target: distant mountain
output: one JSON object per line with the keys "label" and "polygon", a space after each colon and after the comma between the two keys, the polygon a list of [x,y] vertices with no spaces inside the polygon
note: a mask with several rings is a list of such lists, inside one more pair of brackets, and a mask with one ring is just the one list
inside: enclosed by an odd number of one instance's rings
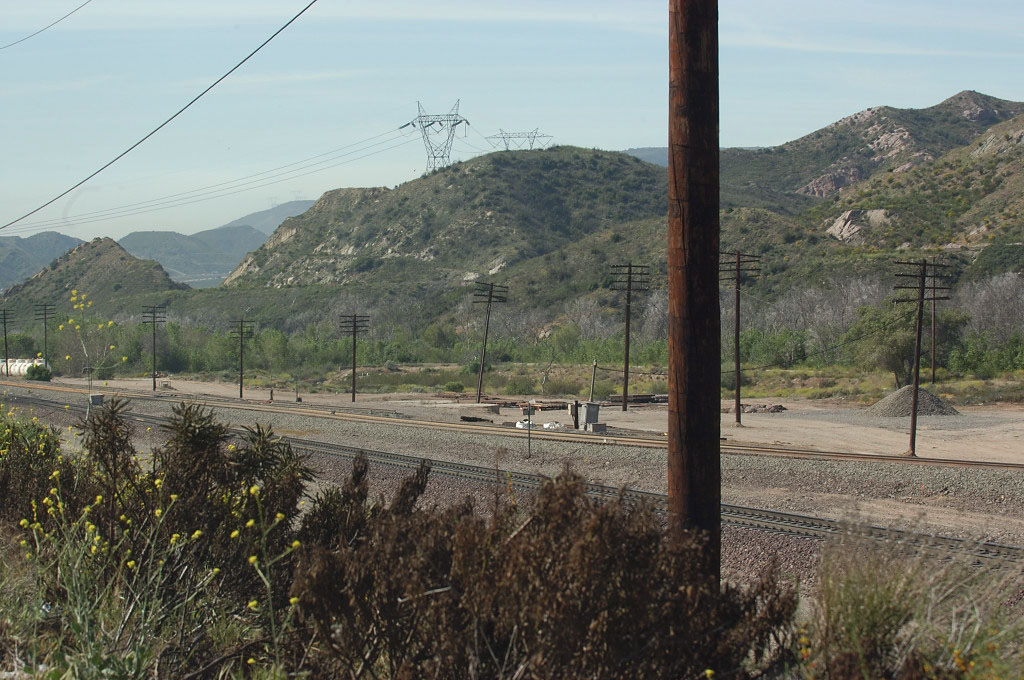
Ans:
{"label": "distant mountain", "polygon": [[44,232],[27,237],[8,237],[0,236],[0,291],[18,283],[33,275],[56,258],[82,242],[81,240],[55,232]]}
{"label": "distant mountain", "polygon": [[625,154],[556,146],[548,150],[496,152],[450,166],[396,188],[342,189],[328,192],[306,214],[286,220],[260,249],[248,256],[224,284],[238,286],[287,286],[346,283],[352,281],[462,281],[491,276],[520,261],[548,253],[611,225],[666,213],[666,171]]}
{"label": "distant mountain", "polygon": [[96,238],[89,242],[82,243],[24,282],[8,289],[2,303],[15,309],[29,310],[33,304],[46,303],[66,305],[72,290],[87,292],[90,298],[108,302],[126,294],[133,295],[156,291],[185,290],[189,287],[172,281],[158,262],[136,259],[110,238]]}
{"label": "distant mountain", "polygon": [[267,238],[265,234],[247,225],[227,226],[187,235],[167,231],[133,232],[119,240],[120,245],[134,256],[159,261],[173,280],[188,284],[192,287],[209,287],[219,285],[248,253],[258,248]]}
{"label": "distant mountain", "polygon": [[637,148],[628,148],[622,152],[633,156],[652,164],[659,165],[664,167],[668,166],[668,147],[639,147]]}
{"label": "distant mountain", "polygon": [[268,235],[273,233],[276,228],[286,219],[303,213],[316,203],[311,200],[299,200],[283,203],[270,209],[250,214],[222,226],[227,227],[241,226],[243,225],[252,227]]}

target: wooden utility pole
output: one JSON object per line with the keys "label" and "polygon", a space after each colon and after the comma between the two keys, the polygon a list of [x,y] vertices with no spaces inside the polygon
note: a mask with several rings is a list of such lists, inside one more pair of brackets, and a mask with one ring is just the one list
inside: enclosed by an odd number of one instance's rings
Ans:
{"label": "wooden utility pole", "polygon": [[476,282],[476,288],[473,303],[481,303],[486,305],[485,322],[478,376],[476,403],[481,403],[483,375],[486,359],[486,350],[489,328],[489,322],[492,303],[502,303],[507,302],[508,287],[492,283]]}
{"label": "wooden utility pole", "polygon": [[157,389],[157,368],[156,364],[157,350],[157,324],[166,322],[166,306],[143,306],[143,324],[150,324],[152,327],[152,389],[155,393]]}
{"label": "wooden utility pole", "polygon": [[[760,272],[759,264],[761,257],[736,251],[720,253],[719,273],[722,281],[732,281],[734,285],[734,329],[733,338],[734,360],[734,405],[735,421],[738,426],[742,425],[741,387],[742,379],[740,356],[740,305],[741,299],[740,288],[744,274],[755,274]],[[734,255],[735,259],[734,265],[730,260]]]}
{"label": "wooden utility pole", "polygon": [[896,261],[897,265],[910,266],[917,268],[917,272],[900,272],[895,275],[901,278],[917,278],[917,284],[909,286],[896,286],[896,290],[916,290],[917,294],[915,298],[896,299],[896,302],[915,302],[917,306],[915,330],[915,342],[912,383],[912,398],[910,418],[910,437],[908,455],[912,457],[916,456],[916,442],[920,372],[923,315],[924,302],[930,299],[934,305],[935,300],[949,300],[948,295],[938,296],[937,292],[946,292],[950,290],[949,286],[940,286],[934,281],[938,276],[937,272],[938,268],[947,265],[931,264],[932,269],[931,298],[926,298],[925,293],[927,280],[929,276],[929,263],[925,258],[918,261]]}
{"label": "wooden utility pole", "polygon": [[253,327],[254,321],[242,319],[237,320],[238,328],[231,331],[231,335],[239,340],[239,399],[243,399],[244,369],[244,348],[246,340],[253,338],[254,334]]}
{"label": "wooden utility pole", "polygon": [[650,274],[648,265],[635,265],[630,262],[624,265],[612,265],[611,289],[625,291],[626,295],[625,304],[625,330],[623,368],[622,411],[626,411],[628,407],[629,362],[631,317],[631,300],[633,291],[647,291],[650,287]]}
{"label": "wooden utility pole", "polygon": [[720,503],[721,499],[720,443],[720,385],[721,341],[718,281],[719,223],[718,42],[718,0],[669,0],[669,158],[668,207],[669,342],[668,470],[667,489],[671,528],[680,534],[685,528],[703,532],[708,539],[705,567],[709,575],[719,578],[721,557]]}
{"label": "wooden utility pole", "polygon": [[351,397],[352,403],[356,401],[356,368],[357,335],[368,331],[369,316],[365,315],[359,315],[354,313],[341,318],[341,326],[342,333],[351,335]]}

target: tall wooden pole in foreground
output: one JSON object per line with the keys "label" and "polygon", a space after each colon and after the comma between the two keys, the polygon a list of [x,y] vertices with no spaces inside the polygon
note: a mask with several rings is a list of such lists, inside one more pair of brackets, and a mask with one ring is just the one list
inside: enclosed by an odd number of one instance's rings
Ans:
{"label": "tall wooden pole in foreground", "polygon": [[717,578],[721,561],[720,498],[720,374],[721,356],[718,278],[719,216],[718,53],[718,0],[669,0],[669,75],[670,81],[668,210],[669,342],[668,471],[667,488],[671,527],[675,530],[691,529],[704,532],[708,539],[706,569]]}

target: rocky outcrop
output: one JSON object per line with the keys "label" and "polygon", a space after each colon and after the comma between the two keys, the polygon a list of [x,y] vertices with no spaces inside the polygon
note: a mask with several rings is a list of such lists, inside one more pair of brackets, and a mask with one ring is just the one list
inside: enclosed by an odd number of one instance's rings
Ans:
{"label": "rocky outcrop", "polygon": [[858,167],[839,167],[833,166],[829,171],[799,188],[796,193],[811,196],[822,198],[829,196],[843,187],[865,178],[863,173]]}
{"label": "rocky outcrop", "polygon": [[873,209],[871,210],[850,210],[842,213],[825,232],[831,236],[846,243],[855,244],[863,243],[866,237],[862,234],[864,230],[889,224],[891,220],[890,214],[885,209]]}

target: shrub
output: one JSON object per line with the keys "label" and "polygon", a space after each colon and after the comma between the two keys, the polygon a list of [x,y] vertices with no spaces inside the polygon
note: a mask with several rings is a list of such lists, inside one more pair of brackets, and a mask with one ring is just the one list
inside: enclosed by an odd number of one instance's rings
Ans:
{"label": "shrub", "polygon": [[979,567],[966,560],[938,562],[910,546],[867,544],[855,537],[846,537],[843,542],[829,546],[822,555],[818,591],[813,601],[811,620],[803,631],[800,654],[806,664],[830,678],[929,678],[1014,677],[1021,668],[1024,627],[1019,618],[1002,611],[1002,603],[1015,601],[1019,585],[1015,585],[1011,574],[1001,573],[997,567]]}
{"label": "shrub", "polygon": [[[317,638],[342,674],[369,667],[380,677],[464,677],[466,668],[483,678],[544,678],[703,677],[707,668],[724,677],[746,677],[781,664],[786,657],[788,622],[795,608],[795,595],[777,586],[771,575],[749,590],[718,586],[701,575],[702,543],[691,534],[678,543],[670,539],[655,512],[617,502],[599,504],[586,498],[582,479],[566,474],[543,486],[529,515],[520,516],[514,504],[497,499],[489,520],[475,513],[469,501],[442,511],[418,509],[429,471],[425,464],[403,486],[389,507],[359,510],[367,495],[365,463],[355,467],[352,484],[329,500],[332,510],[315,516],[317,525],[336,527],[331,549],[313,548],[297,570],[292,594],[299,598],[307,638]],[[327,506],[325,499],[309,515]]]}
{"label": "shrub", "polygon": [[451,381],[444,384],[444,391],[460,393],[464,391],[465,387],[461,382]]}
{"label": "shrub", "polygon": [[509,395],[531,395],[535,393],[536,389],[536,384],[533,379],[525,376],[514,376],[508,380],[504,387],[505,393]]}
{"label": "shrub", "polygon": [[567,379],[553,379],[545,382],[543,386],[543,394],[557,396],[573,396],[578,394],[582,388],[582,384],[578,381]]}
{"label": "shrub", "polygon": [[31,365],[26,371],[25,376],[27,380],[40,381],[50,381],[52,377],[52,373],[49,368],[42,365]]}

